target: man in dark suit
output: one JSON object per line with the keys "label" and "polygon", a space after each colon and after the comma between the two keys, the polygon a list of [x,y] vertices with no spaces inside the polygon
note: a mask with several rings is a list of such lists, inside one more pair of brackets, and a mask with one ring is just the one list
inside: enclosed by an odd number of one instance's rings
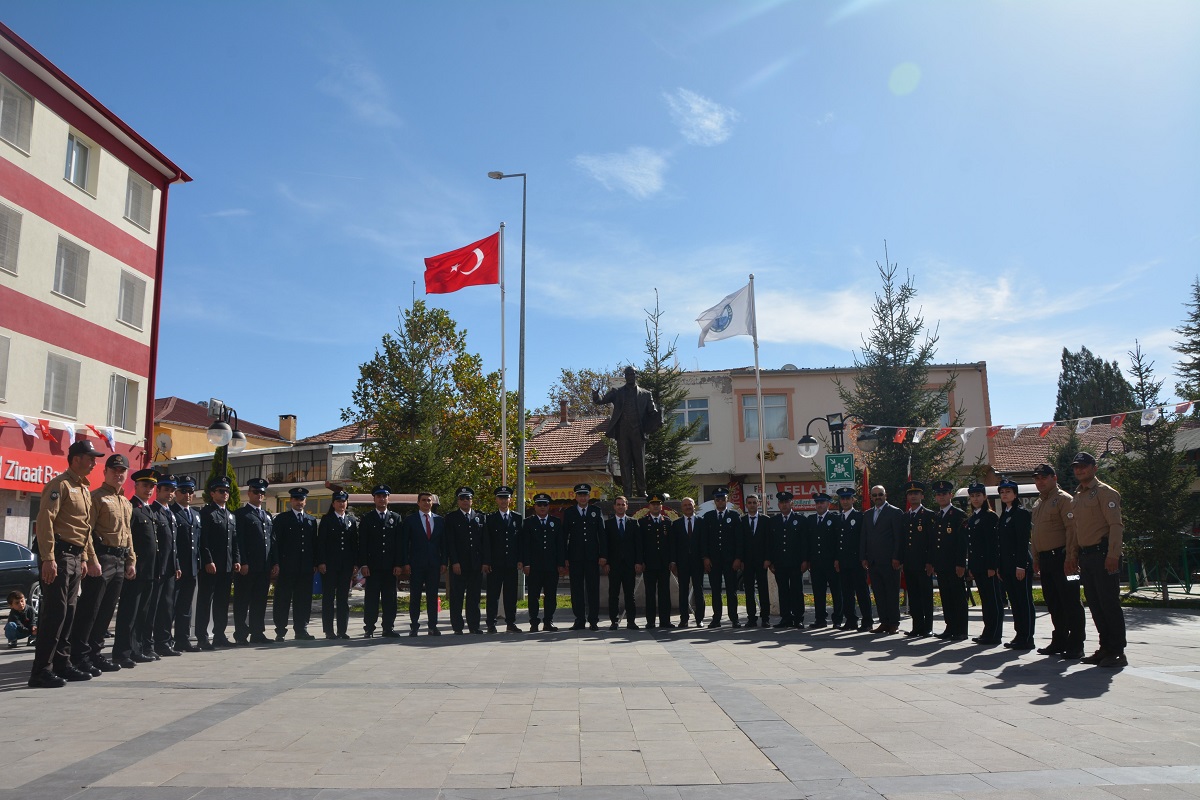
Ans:
{"label": "man in dark suit", "polygon": [[872,508],[864,512],[859,554],[862,566],[869,574],[880,623],[872,632],[878,633],[893,634],[898,632],[900,619],[899,594],[900,547],[904,532],[904,516],[900,509],[888,503],[885,487],[878,485],[870,488]]}
{"label": "man in dark suit", "polygon": [[775,575],[779,591],[780,620],[774,628],[802,628],[804,617],[803,575],[806,555],[805,530],[806,526],[802,515],[792,511],[791,504],[794,496],[789,491],[780,491],[775,495],[781,512],[772,518],[769,531],[767,568]]}
{"label": "man in dark suit", "polygon": [[264,507],[265,493],[270,483],[262,478],[253,478],[247,481],[249,502],[235,512],[241,567],[234,579],[234,641],[240,645],[269,643],[265,633],[265,617],[271,578],[277,575],[277,569],[272,517]]}
{"label": "man in dark suit", "polygon": [[614,515],[607,520],[605,526],[607,561],[604,570],[609,580],[608,590],[610,629],[618,629],[620,602],[622,595],[625,607],[626,627],[631,630],[639,629],[636,619],[635,585],[636,577],[642,570],[642,561],[640,528],[636,520],[626,515],[628,503],[626,496],[617,496],[614,501]]}
{"label": "man in dark suit", "polygon": [[464,625],[473,634],[482,634],[480,623],[480,601],[485,538],[485,517],[473,509],[473,488],[460,486],[456,494],[457,508],[445,516],[448,558],[450,566],[449,585],[449,600],[451,625],[455,633],[460,635],[464,633]]}
{"label": "man in dark suit", "polygon": [[[397,613],[397,579],[404,572],[406,539],[400,515],[388,509],[390,487],[380,484],[372,490],[374,510],[364,515],[359,524],[356,560],[364,579],[364,638],[372,638],[382,609],[382,630],[385,637],[396,637],[395,624]],[[435,580],[433,596],[436,600],[437,592]],[[415,582],[409,589],[416,588]]]}
{"label": "man in dark suit", "polygon": [[180,575],[176,548],[177,522],[169,507],[177,482],[173,476],[160,474],[154,501],[150,506],[160,520],[157,529],[157,558],[155,566],[155,584],[149,600],[144,640],[152,646],[154,654],[159,657],[179,656],[180,652],[171,646],[171,630],[174,613],[174,596],[176,579]]}
{"label": "man in dark suit", "polygon": [[273,609],[273,621],[276,633],[275,642],[284,640],[290,616],[296,640],[312,640],[316,638],[306,630],[311,617],[317,527],[317,520],[305,511],[308,490],[302,486],[289,490],[289,509],[277,515],[273,520],[278,568]]}
{"label": "man in dark suit", "polygon": [[905,513],[906,527],[905,534],[901,541],[900,558],[903,566],[909,609],[913,626],[905,635],[912,638],[924,638],[932,635],[933,617],[932,561],[930,544],[934,533],[934,519],[931,510],[923,505],[925,484],[917,481],[909,481],[905,487],[908,508]]}
{"label": "man in dark suit", "polygon": [[753,628],[756,624],[764,628],[770,627],[769,571],[765,565],[769,558],[768,548],[770,521],[766,515],[759,513],[759,498],[757,494],[750,494],[745,497],[746,514],[741,517],[742,548],[745,555],[745,586],[747,605],[748,625]]}
{"label": "man in dark suit", "polygon": [[[403,522],[401,545],[402,566],[410,574],[410,637],[415,637],[418,631],[422,600],[426,603],[427,628],[430,635],[441,635],[438,626],[438,589],[441,576],[447,572],[447,551],[444,518],[432,512],[433,495],[423,491],[418,493],[418,513],[409,515]],[[377,509],[380,501],[380,490],[387,490],[386,486],[377,487],[375,496]]]}
{"label": "man in dark suit", "polygon": [[806,558],[809,568],[814,597],[814,621],[809,628],[822,629],[827,626],[827,594],[832,592],[832,620],[836,628],[841,626],[843,614],[842,598],[836,578],[835,564],[842,522],[840,515],[830,510],[831,495],[824,491],[812,494],[817,511],[807,518]]}
{"label": "man in dark suit", "polygon": [[[559,520],[549,515],[550,495],[538,492],[534,498],[534,514],[526,517],[523,524],[520,565],[527,579],[531,632],[537,632],[541,624],[546,631],[553,632],[559,630],[551,622],[557,607],[557,592],[559,578],[565,575],[566,545]],[[544,624],[541,619],[541,607],[544,600],[545,609]]]}
{"label": "man in dark suit", "polygon": [[563,512],[562,523],[566,539],[567,555],[566,564],[570,578],[572,609],[575,620],[571,630],[581,630],[590,625],[591,630],[598,630],[599,608],[599,572],[606,562],[604,527],[603,516],[598,507],[588,505],[591,486],[582,482],[574,487],[576,504]]}
{"label": "man in dark suit", "polygon": [[495,634],[501,596],[503,594],[503,608],[507,633],[522,633],[521,629],[515,624],[516,616],[519,552],[519,545],[522,517],[510,508],[512,489],[507,486],[496,487],[495,494],[498,510],[486,517],[486,538],[483,570],[486,576],[486,624],[488,634]]}
{"label": "man in dark suit", "polygon": [[347,632],[349,616],[349,596],[350,584],[357,566],[359,547],[359,520],[347,511],[349,495],[344,489],[336,489],[331,498],[331,508],[319,522],[315,559],[322,583],[322,626],[326,640],[350,638]]}
{"label": "man in dark suit", "polygon": [[670,568],[672,560],[671,521],[662,511],[662,495],[651,491],[648,497],[648,513],[641,518],[642,549],[647,628],[675,629],[671,619],[670,580]]}
{"label": "man in dark suit", "polygon": [[[210,501],[200,512],[201,532],[199,543],[201,571],[198,580],[197,604],[195,628],[198,646],[204,650],[213,650],[217,645],[229,646],[230,642],[226,635],[228,624],[230,597],[233,575],[240,570],[240,553],[236,539],[236,524],[232,513],[226,507],[230,493],[230,482],[228,478],[220,477],[210,480],[207,487]],[[213,626],[212,640],[209,634],[210,618]]]}
{"label": "man in dark suit", "polygon": [[[841,630],[850,631],[869,632],[873,626],[873,618],[870,591],[860,557],[860,536],[863,525],[863,513],[854,507],[855,489],[844,487],[837,490],[842,521],[839,532],[839,540],[835,565],[842,599],[845,622]],[[862,618],[856,612],[855,602]]]}
{"label": "man in dark suit", "polygon": [[728,614],[732,627],[737,628],[741,627],[738,614],[738,576],[743,566],[743,537],[739,514],[728,506],[728,489],[721,487],[713,492],[714,509],[703,514],[705,537],[703,549],[704,567],[709,576],[711,590],[712,616],[711,628],[719,628],[722,617],[722,586],[725,590]]}
{"label": "man in dark suit", "polygon": [[149,598],[153,588],[157,553],[157,537],[158,517],[151,507],[158,476],[152,469],[144,469],[133,473],[134,497],[130,500],[133,507],[130,525],[135,561],[133,578],[124,580],[117,608],[111,661],[123,669],[130,669],[140,663],[149,663],[155,660],[153,654],[145,655],[145,643],[142,638],[145,627]]}
{"label": "man in dark suit", "polygon": [[630,366],[624,370],[625,386],[610,389],[602,398],[594,388],[592,394],[593,402],[599,405],[612,403],[614,408],[606,427],[606,435],[616,441],[621,471],[626,491],[631,496],[643,496],[646,491],[645,468],[645,443],[648,436],[663,427],[662,417],[651,392],[636,385],[636,369]]}
{"label": "man in dark suit", "polygon": [[937,638],[954,641],[966,641],[968,628],[968,606],[964,579],[968,558],[966,515],[952,503],[954,487],[949,481],[941,480],[932,483],[937,507],[934,511],[935,527],[931,543],[931,562],[937,578],[945,626],[945,630]]}
{"label": "man in dark suit", "polygon": [[695,515],[695,501],[685,496],[680,502],[682,514],[671,525],[671,572],[678,580],[678,604],[681,620],[679,627],[686,628],[689,623],[689,609],[695,613],[697,628],[702,625],[705,613],[705,603],[703,587],[704,565],[703,553],[705,532],[702,518]]}
{"label": "man in dark suit", "polygon": [[180,652],[199,652],[199,647],[191,643],[193,606],[196,598],[197,577],[200,571],[199,548],[201,529],[200,514],[189,506],[195,491],[194,480],[185,477],[179,480],[170,509],[176,519],[176,548],[180,577],[176,580],[174,602],[174,632],[173,647]]}

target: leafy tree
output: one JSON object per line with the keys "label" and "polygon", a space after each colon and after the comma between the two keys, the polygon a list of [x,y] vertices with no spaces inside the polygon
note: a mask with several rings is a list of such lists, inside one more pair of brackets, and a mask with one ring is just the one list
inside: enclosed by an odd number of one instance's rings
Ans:
{"label": "leafy tree", "polygon": [[[1183,338],[1172,348],[1182,356],[1176,367],[1176,373],[1178,380],[1175,387],[1177,396],[1183,400],[1200,400],[1200,278],[1195,278],[1191,288],[1191,300],[1184,305],[1189,309],[1186,320],[1180,327],[1173,329]],[[1200,407],[1192,412],[1200,416]]]}
{"label": "leafy tree", "polygon": [[1066,420],[1109,415],[1134,408],[1133,392],[1117,361],[1107,362],[1096,356],[1085,345],[1077,352],[1072,352],[1063,347],[1054,420]]}
{"label": "leafy tree", "polygon": [[[1128,419],[1122,429],[1121,438],[1128,452],[1116,456],[1107,471],[1112,483],[1122,494],[1125,552],[1141,563],[1144,573],[1153,572],[1159,581],[1163,602],[1168,602],[1170,575],[1180,565],[1183,545],[1183,531],[1189,527],[1196,509],[1195,500],[1189,489],[1192,476],[1187,468],[1186,454],[1177,450],[1174,443],[1182,421],[1174,415],[1164,413],[1152,425],[1138,425],[1139,420]],[[1141,409],[1161,407],[1160,393],[1163,382],[1154,380],[1153,364],[1135,343],[1135,350],[1130,353],[1134,398]]]}
{"label": "leafy tree", "polygon": [[564,399],[568,401],[568,414],[572,419],[608,416],[608,407],[598,405],[593,402],[591,393],[593,388],[599,388],[602,395],[613,380],[622,380],[623,367],[611,368],[605,367],[599,370],[584,368],[576,370],[562,368],[558,379],[548,390],[548,403],[534,410],[533,415],[558,415],[560,408],[560,401]]}
{"label": "leafy tree", "polygon": [[[365,444],[355,479],[365,486],[386,482],[396,492],[430,491],[451,498],[459,485],[476,489],[478,505],[486,510],[494,503],[490,489],[501,480],[501,452],[496,434],[500,428],[500,372],[483,373],[481,356],[467,352],[465,328],[461,331],[447,312],[417,299],[411,308],[402,311],[396,332],[385,334],[373,358],[360,366],[360,376],[352,392],[351,406],[341,411],[344,422],[375,423],[376,438]],[[521,420],[514,392],[508,395],[508,450],[514,455]],[[514,468],[515,456],[510,454],[510,483]]]}
{"label": "leafy tree", "polygon": [[[692,471],[699,459],[691,456],[688,442],[700,423],[699,418],[684,426],[673,425],[669,421],[648,437],[646,449],[646,478],[648,490],[665,492],[675,499],[690,495],[694,489]],[[682,380],[682,372],[677,363],[677,337],[666,342],[660,324],[662,314],[656,290],[656,304],[653,311],[647,309],[645,350],[646,359],[638,375],[638,384],[651,392],[660,411],[665,415],[682,404],[688,394]]]}
{"label": "leafy tree", "polygon": [[912,308],[916,293],[913,277],[907,274],[903,282],[898,281],[898,263],[889,263],[885,244],[885,265],[876,264],[882,281],[881,291],[876,294],[872,312],[874,322],[870,333],[863,338],[863,350],[854,357],[856,372],[852,386],[835,379],[839,395],[848,413],[858,415],[869,423],[876,422],[910,427],[910,432],[903,443],[896,443],[888,431],[880,431],[879,447],[865,457],[871,472],[871,482],[885,487],[893,500],[903,507],[902,487],[908,476],[911,456],[911,474],[924,482],[955,478],[963,462],[963,449],[956,437],[935,438],[931,433],[913,444],[911,428],[940,428],[943,415],[951,415],[950,425],[958,425],[963,411],[949,408],[948,398],[955,385],[955,374],[933,391],[928,388],[930,366],[936,353],[937,331],[927,331],[921,311]]}
{"label": "leafy tree", "polygon": [[1051,446],[1048,455],[1048,463],[1056,469],[1059,487],[1072,494],[1078,485],[1072,466],[1073,458],[1082,451],[1092,452],[1082,445],[1082,441],[1075,431],[1074,427],[1070,425],[1068,437],[1060,444]]}
{"label": "leafy tree", "polygon": [[205,481],[205,488],[202,493],[206,503],[212,502],[207,489],[208,483],[219,476],[218,463],[224,458],[226,467],[225,475],[228,479],[231,487],[226,506],[227,510],[234,511],[241,507],[240,491],[235,471],[228,458],[227,447],[219,447],[214,452],[213,459],[208,477]]}

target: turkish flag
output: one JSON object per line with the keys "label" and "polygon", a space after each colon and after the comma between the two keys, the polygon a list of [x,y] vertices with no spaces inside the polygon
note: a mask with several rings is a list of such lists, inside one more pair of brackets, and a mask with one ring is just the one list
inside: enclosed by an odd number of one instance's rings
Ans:
{"label": "turkish flag", "polygon": [[40,436],[44,441],[55,441],[50,426],[49,421],[45,419],[38,419],[37,429]]}
{"label": "turkish flag", "polygon": [[427,294],[454,292],[466,286],[494,284],[499,284],[499,232],[484,239],[455,250],[425,259],[425,285]]}
{"label": "turkish flag", "polygon": [[902,428],[898,428],[893,438],[894,443],[903,443],[907,436],[908,430],[907,426]]}
{"label": "turkish flag", "polygon": [[1039,436],[1043,438],[1047,436],[1050,430],[1055,426],[1055,422],[1047,422],[1040,425]]}

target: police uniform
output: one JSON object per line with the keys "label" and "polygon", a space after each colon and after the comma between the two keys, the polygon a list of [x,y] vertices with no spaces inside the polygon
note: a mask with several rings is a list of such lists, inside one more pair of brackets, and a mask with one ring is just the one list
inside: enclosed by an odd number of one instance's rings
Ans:
{"label": "police uniform", "polygon": [[[728,505],[724,510],[712,509],[703,515],[705,534],[703,553],[709,564],[709,581],[711,590],[712,622],[709,627],[718,627],[722,618],[722,589],[724,588],[727,612],[733,628],[740,627],[737,596],[739,572],[743,565],[743,540],[739,513]],[[724,499],[728,498],[728,489],[718,488],[712,497]]]}
{"label": "police uniform", "polygon": [[[348,511],[340,516],[331,508],[320,520],[316,542],[316,563],[321,574],[322,594],[322,627],[326,639],[348,639],[349,599],[350,585],[356,569],[359,546],[359,520]],[[332,496],[333,501],[348,500],[348,493],[339,489]]]}
{"label": "police uniform", "polygon": [[[201,521],[198,511],[177,501],[168,506],[176,519],[176,550],[180,576],[176,579],[174,601],[174,633],[172,645],[177,651],[194,652],[200,649],[191,643],[193,606],[196,601],[197,578],[200,571],[199,548]],[[193,492],[196,484],[189,478],[179,479],[177,490]]]}
{"label": "police uniform", "polygon": [[[838,558],[838,548],[842,520],[840,515],[831,509],[822,514],[815,513],[807,517],[806,561],[808,562],[814,597],[814,621],[809,627],[819,629],[827,626],[827,595],[832,594],[832,621],[835,627],[841,627],[843,616],[843,602],[834,565]],[[829,503],[832,498],[826,492],[812,494],[813,501]]]}
{"label": "police uniform", "polygon": [[[489,633],[495,633],[501,598],[503,598],[503,612],[508,632],[521,632],[516,623],[517,589],[518,583],[517,572],[522,516],[511,509],[505,512],[497,511],[487,515],[484,560],[484,566],[489,569],[486,580],[486,624]],[[495,497],[511,498],[513,490],[505,485],[495,489]]]}
{"label": "police uniform", "polygon": [[[117,610],[113,641],[112,660],[121,668],[131,668],[136,664],[153,662],[155,658],[146,635],[150,600],[155,583],[160,519],[152,506],[136,496],[130,501],[133,508],[131,516],[131,538],[136,557],[135,573],[132,580],[124,580]],[[130,477],[136,483],[157,483],[157,475],[153,470],[147,469],[133,473]]]}
{"label": "police uniform", "polygon": [[[835,567],[837,573],[838,589],[841,593],[844,622],[842,630],[849,631],[869,632],[873,626],[873,617],[870,590],[861,561],[860,540],[863,527],[863,513],[852,507],[848,510],[838,510],[841,519]],[[844,487],[836,491],[839,498],[855,498],[855,489]]]}
{"label": "police uniform", "polygon": [[[382,613],[382,635],[389,637],[398,637],[395,627],[397,612],[397,569],[405,565],[405,545],[402,529],[404,524],[399,515],[389,509],[383,512],[373,509],[359,521],[357,562],[364,575],[364,633],[366,638],[371,638]],[[414,624],[420,609],[421,589],[427,585],[420,580],[426,575],[415,568],[409,588],[415,592],[416,605],[410,608]],[[390,488],[381,484],[373,489],[373,496],[390,495]],[[437,579],[433,583],[433,602],[437,596]],[[432,607],[436,614],[436,601]]]}
{"label": "police uniform", "polygon": [[[1031,514],[1023,508],[1018,496],[1011,506],[1005,506],[1002,501],[998,525],[999,565],[998,575],[1003,585],[1013,616],[1015,634],[1012,640],[1005,643],[1005,647],[1017,650],[1033,649],[1035,616],[1032,598],[1032,560],[1030,552]],[[1014,492],[1019,489],[1016,483],[1006,479],[999,484],[1000,489],[1011,488]],[[1017,576],[1017,570],[1022,570],[1022,578]]]}
{"label": "police uniform", "polygon": [[[931,566],[931,542],[935,525],[933,513],[918,501],[917,507],[910,507],[905,513],[905,528],[900,548],[900,559],[904,573],[906,592],[913,628],[904,635],[915,638],[920,638],[932,635],[933,617],[933,596],[932,577],[929,573]],[[925,485],[916,481],[909,481],[905,486],[905,493],[919,493],[924,496]]]}
{"label": "police uniform", "polygon": [[[240,566],[235,517],[225,506],[210,502],[200,511],[201,527],[199,546],[201,571],[198,576],[197,603],[195,618],[195,630],[198,647],[211,651],[216,645],[227,646],[231,643],[226,634],[229,615],[230,597],[235,567]],[[206,486],[210,493],[216,489],[230,489],[228,478],[213,478]],[[212,621],[212,639],[208,630]]]}
{"label": "police uniform", "polygon": [[[273,520],[278,568],[273,608],[273,620],[277,641],[283,641],[287,629],[290,615],[295,639],[308,640],[315,638],[307,629],[311,616],[314,575],[316,568],[315,555],[317,520],[312,515],[289,508],[276,516]],[[309,491],[301,486],[289,490],[289,496],[294,499],[306,498]]]}
{"label": "police uniform", "polygon": [[[803,627],[805,608],[803,585],[803,565],[806,558],[805,530],[806,526],[803,515],[789,509],[788,514],[781,513],[771,518],[767,551],[771,570],[775,576],[778,587],[780,612],[780,620],[774,627],[778,628],[793,627]],[[777,502],[792,502],[793,495],[785,490],[776,494]]]}
{"label": "police uniform", "polygon": [[[605,559],[604,520],[599,508],[585,503],[592,487],[588,484],[582,483],[575,486],[576,505],[563,511],[562,522],[567,551],[566,559],[569,571],[572,609],[575,620],[572,629],[579,630],[589,623],[593,630],[598,629],[600,561]],[[579,505],[578,501],[582,497],[585,505]]]}
{"label": "police uniform", "polygon": [[979,510],[972,509],[966,521],[968,548],[968,568],[979,592],[983,629],[980,636],[972,638],[975,643],[986,645],[1000,644],[1002,640],[1003,608],[1001,602],[1002,584],[998,575],[999,561],[998,517],[986,500],[987,490],[984,485],[975,483],[968,486],[969,495],[982,494],[985,502]]}
{"label": "police uniform", "polygon": [[[1085,483],[1081,482],[1073,496],[1070,512],[1075,528],[1078,566],[1089,611],[1098,633],[1099,649],[1083,661],[1108,667],[1121,667],[1128,664],[1124,652],[1127,643],[1125,621],[1120,603],[1120,572],[1109,572],[1105,564],[1107,558],[1119,559],[1122,552],[1123,524],[1121,512],[1121,498],[1116,489],[1094,478]],[[1075,457],[1073,464],[1093,465],[1096,461],[1089,453],[1081,452]]]}
{"label": "police uniform", "polygon": [[[269,642],[265,634],[265,617],[272,573],[277,564],[272,515],[265,509],[247,503],[234,512],[241,570],[234,578],[234,625],[235,641],[242,646],[249,643],[264,644]],[[264,492],[270,485],[264,478],[252,478],[247,483],[248,488]]]}
{"label": "police uniform", "polygon": [[765,628],[770,626],[770,608],[769,571],[764,565],[769,558],[768,545],[771,521],[767,516],[761,512],[754,515],[746,514],[741,517],[740,524],[743,543],[742,550],[745,555],[745,569],[744,569],[748,624],[752,627],[758,624]]}
{"label": "police uniform", "polygon": [[[557,593],[560,570],[565,567],[566,545],[559,520],[548,514],[544,517],[536,513],[524,518],[521,543],[521,560],[526,570],[531,631],[537,632],[541,623],[548,632],[557,630],[552,622],[557,606]],[[548,511],[550,496],[540,492],[534,498],[535,508]],[[543,623],[541,613],[543,601],[545,610]]]}
{"label": "police uniform", "polygon": [[[647,628],[652,629],[659,627],[672,630],[675,626],[671,623],[670,568],[673,557],[671,537],[671,521],[661,510],[660,504],[657,517],[652,510],[641,518],[642,549]],[[649,504],[662,503],[662,495],[651,492],[648,497]]]}
{"label": "police uniform", "polygon": [[[445,515],[448,560],[451,568],[448,577],[451,626],[456,634],[462,634],[465,626],[472,634],[481,634],[480,619],[480,603],[485,536],[485,517],[471,507],[467,511],[457,508]],[[468,487],[459,487],[455,499],[473,499],[473,490]],[[459,572],[454,574],[456,566]]]}
{"label": "police uniform", "polygon": [[620,603],[623,598],[625,610],[626,628],[633,630],[639,629],[636,619],[635,585],[638,568],[642,561],[642,542],[639,522],[628,515],[618,517],[614,515],[605,521],[609,610],[610,628],[617,628],[620,615]]}
{"label": "police uniform", "polygon": [[[176,546],[177,524],[175,517],[166,504],[156,500],[150,504],[159,519],[157,527],[157,549],[154,584],[149,601],[144,639],[148,642],[157,656],[177,656],[181,654],[171,646],[171,632],[174,614],[174,595],[178,566]],[[169,475],[159,475],[158,491],[168,488],[173,492],[177,485],[175,478]]]}
{"label": "police uniform", "polygon": [[[953,641],[962,641],[967,638],[968,626],[968,604],[964,579],[968,556],[968,546],[966,524],[966,515],[952,503],[932,510],[935,526],[931,542],[931,560],[937,579],[945,627],[937,638]],[[954,488],[949,481],[935,481],[932,487],[935,494],[952,495]]]}
{"label": "police uniform", "polygon": [[[1086,635],[1084,613],[1080,598],[1078,581],[1069,580],[1065,572],[1066,553],[1076,552],[1078,545],[1075,539],[1075,525],[1071,513],[1072,496],[1055,484],[1051,490],[1041,495],[1032,510],[1032,528],[1031,537],[1034,571],[1039,573],[1044,599],[1053,624],[1052,638],[1048,645],[1037,650],[1042,655],[1064,654],[1071,658],[1082,658]],[[1036,476],[1056,476],[1055,470],[1049,464],[1041,464],[1033,470]]]}
{"label": "police uniform", "polygon": [[689,607],[695,614],[697,626],[703,623],[706,606],[703,587],[704,569],[703,552],[705,535],[703,519],[695,514],[690,517],[682,516],[672,522],[672,561],[678,585],[678,606],[680,613],[680,627],[687,627],[689,618]]}

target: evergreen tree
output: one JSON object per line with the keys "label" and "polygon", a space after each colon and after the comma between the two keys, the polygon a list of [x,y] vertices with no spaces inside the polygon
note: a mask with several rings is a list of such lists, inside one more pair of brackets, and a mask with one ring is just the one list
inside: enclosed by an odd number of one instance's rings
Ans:
{"label": "evergreen tree", "polygon": [[1078,352],[1072,352],[1063,347],[1054,420],[1063,420],[1106,416],[1134,408],[1133,392],[1117,361],[1107,362],[1095,355],[1084,345]]}
{"label": "evergreen tree", "polygon": [[[1176,367],[1176,393],[1181,400],[1200,400],[1200,278],[1195,278],[1191,288],[1191,300],[1184,305],[1189,309],[1186,320],[1180,327],[1173,329],[1183,338],[1172,348],[1182,356]],[[1193,410],[1193,415],[1200,415],[1200,406]]]}
{"label": "evergreen tree", "polygon": [[534,410],[533,415],[557,415],[560,410],[560,400],[568,400],[568,414],[573,419],[608,416],[608,407],[596,405],[592,399],[592,389],[598,389],[602,395],[613,381],[622,381],[623,366],[611,369],[607,367],[597,370],[586,368],[575,370],[561,367],[560,376],[548,391],[548,403]]}
{"label": "evergreen tree", "polygon": [[1056,469],[1059,486],[1069,493],[1073,493],[1078,484],[1072,466],[1073,459],[1080,452],[1088,449],[1083,447],[1080,437],[1076,434],[1074,426],[1070,426],[1068,437],[1060,444],[1051,446],[1048,456],[1048,463]]}
{"label": "evergreen tree", "polygon": [[212,502],[207,489],[208,483],[219,476],[218,465],[223,458],[226,463],[226,470],[225,475],[228,479],[231,487],[226,506],[227,510],[234,511],[241,507],[240,491],[235,471],[229,459],[226,446],[215,449],[209,475],[205,482],[205,488],[202,493],[206,503]]}
{"label": "evergreen tree", "polygon": [[938,339],[937,331],[927,331],[920,310],[911,308],[917,292],[911,274],[899,283],[898,264],[888,262],[885,242],[885,265],[876,264],[883,284],[872,308],[873,327],[863,340],[863,350],[854,357],[856,371],[853,386],[835,379],[845,410],[867,421],[909,427],[910,431],[904,442],[896,444],[890,431],[882,431],[877,449],[864,457],[870,469],[872,484],[884,485],[893,501],[903,507],[903,484],[908,478],[910,456],[913,477],[926,483],[940,479],[954,480],[963,462],[963,449],[957,437],[934,438],[932,429],[918,444],[912,441],[912,428],[937,429],[948,414],[950,426],[961,424],[962,409],[951,409],[947,400],[957,381],[954,375],[934,390],[927,388]]}
{"label": "evergreen tree", "polygon": [[645,351],[646,359],[638,377],[639,386],[651,392],[658,407],[668,422],[649,436],[646,448],[646,478],[648,491],[666,492],[675,499],[691,495],[694,489],[692,471],[698,460],[690,455],[689,438],[696,432],[700,419],[683,426],[671,424],[670,411],[680,406],[687,396],[687,390],[682,381],[682,371],[676,363],[677,338],[666,343],[660,325],[662,313],[656,292],[656,304],[653,311],[647,310]]}

